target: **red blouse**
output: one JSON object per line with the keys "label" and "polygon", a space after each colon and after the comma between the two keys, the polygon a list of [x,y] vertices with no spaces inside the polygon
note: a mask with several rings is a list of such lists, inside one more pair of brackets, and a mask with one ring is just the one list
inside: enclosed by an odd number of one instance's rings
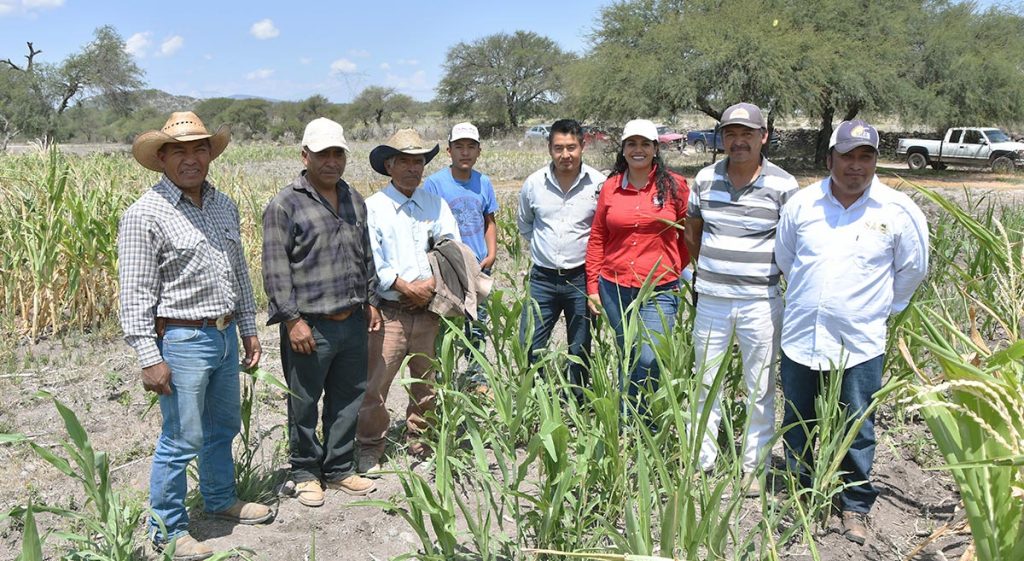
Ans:
{"label": "red blouse", "polygon": [[683,239],[682,226],[687,210],[690,189],[682,176],[669,172],[677,187],[677,200],[657,201],[657,188],[655,184],[656,166],[648,176],[647,182],[640,191],[630,187],[622,187],[623,175],[610,176],[601,187],[586,253],[587,294],[598,294],[598,277],[626,287],[637,288],[642,286],[653,269],[658,266],[651,279],[659,285],[677,280],[683,267],[689,263],[689,255]]}

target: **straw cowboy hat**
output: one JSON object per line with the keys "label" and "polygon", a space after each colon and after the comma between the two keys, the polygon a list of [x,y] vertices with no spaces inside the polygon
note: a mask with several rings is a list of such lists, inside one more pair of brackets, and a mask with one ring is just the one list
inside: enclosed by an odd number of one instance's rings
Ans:
{"label": "straw cowboy hat", "polygon": [[133,156],[142,166],[153,171],[164,172],[164,166],[157,154],[158,150],[166,143],[195,141],[209,138],[211,147],[211,161],[219,156],[224,150],[230,141],[230,126],[222,125],[215,134],[210,134],[201,120],[192,112],[173,112],[162,129],[158,131],[154,130],[142,133],[135,140],[132,147]]}
{"label": "straw cowboy hat", "polygon": [[369,158],[371,166],[374,170],[383,175],[389,175],[384,166],[384,162],[389,158],[400,153],[412,155],[425,155],[425,163],[429,163],[439,152],[439,146],[436,142],[432,148],[426,148],[427,144],[415,129],[401,129],[396,132],[383,144],[378,146],[371,151]]}

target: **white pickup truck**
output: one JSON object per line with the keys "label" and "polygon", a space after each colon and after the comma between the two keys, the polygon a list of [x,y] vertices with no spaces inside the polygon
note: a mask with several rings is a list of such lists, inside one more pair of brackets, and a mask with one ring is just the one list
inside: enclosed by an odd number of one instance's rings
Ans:
{"label": "white pickup truck", "polygon": [[897,156],[905,156],[909,168],[913,170],[921,169],[928,165],[938,170],[944,169],[949,165],[988,167],[994,172],[1005,173],[1013,170],[1015,166],[1024,166],[1024,143],[1014,141],[1004,132],[996,128],[959,127],[948,129],[943,140],[924,140],[908,138],[899,138],[896,152]]}

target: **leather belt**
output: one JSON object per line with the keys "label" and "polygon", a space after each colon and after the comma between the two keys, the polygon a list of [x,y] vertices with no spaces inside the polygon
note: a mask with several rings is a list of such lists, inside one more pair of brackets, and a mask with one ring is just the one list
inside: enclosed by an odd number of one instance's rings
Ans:
{"label": "leather belt", "polygon": [[328,320],[341,322],[349,318],[352,314],[354,310],[353,308],[349,308],[333,314],[324,314],[318,317]]}
{"label": "leather belt", "polygon": [[158,336],[162,337],[166,326],[179,326],[204,328],[212,326],[222,331],[227,328],[234,319],[233,314],[228,314],[215,318],[192,320],[194,319],[184,319],[160,317],[156,318],[156,331]]}
{"label": "leather belt", "polygon": [[585,265],[581,265],[570,269],[555,269],[543,267],[534,264],[534,268],[543,273],[551,275],[564,276],[575,276],[585,272]]}

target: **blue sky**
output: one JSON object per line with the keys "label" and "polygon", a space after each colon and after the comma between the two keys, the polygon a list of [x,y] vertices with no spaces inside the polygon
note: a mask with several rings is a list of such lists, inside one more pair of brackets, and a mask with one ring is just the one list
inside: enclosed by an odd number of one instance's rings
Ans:
{"label": "blue sky", "polygon": [[320,92],[334,102],[346,102],[370,85],[391,86],[422,101],[432,99],[448,49],[459,42],[469,42],[496,32],[533,31],[553,39],[564,49],[583,53],[602,6],[612,0],[577,0],[554,2],[541,0],[397,2],[275,2],[227,0],[160,2],[108,0],[0,0],[0,58],[23,63],[27,40],[43,51],[35,60],[57,63],[86,44],[97,27],[112,24],[126,41],[149,86],[171,93],[202,97],[245,94],[283,100],[299,100]]}

